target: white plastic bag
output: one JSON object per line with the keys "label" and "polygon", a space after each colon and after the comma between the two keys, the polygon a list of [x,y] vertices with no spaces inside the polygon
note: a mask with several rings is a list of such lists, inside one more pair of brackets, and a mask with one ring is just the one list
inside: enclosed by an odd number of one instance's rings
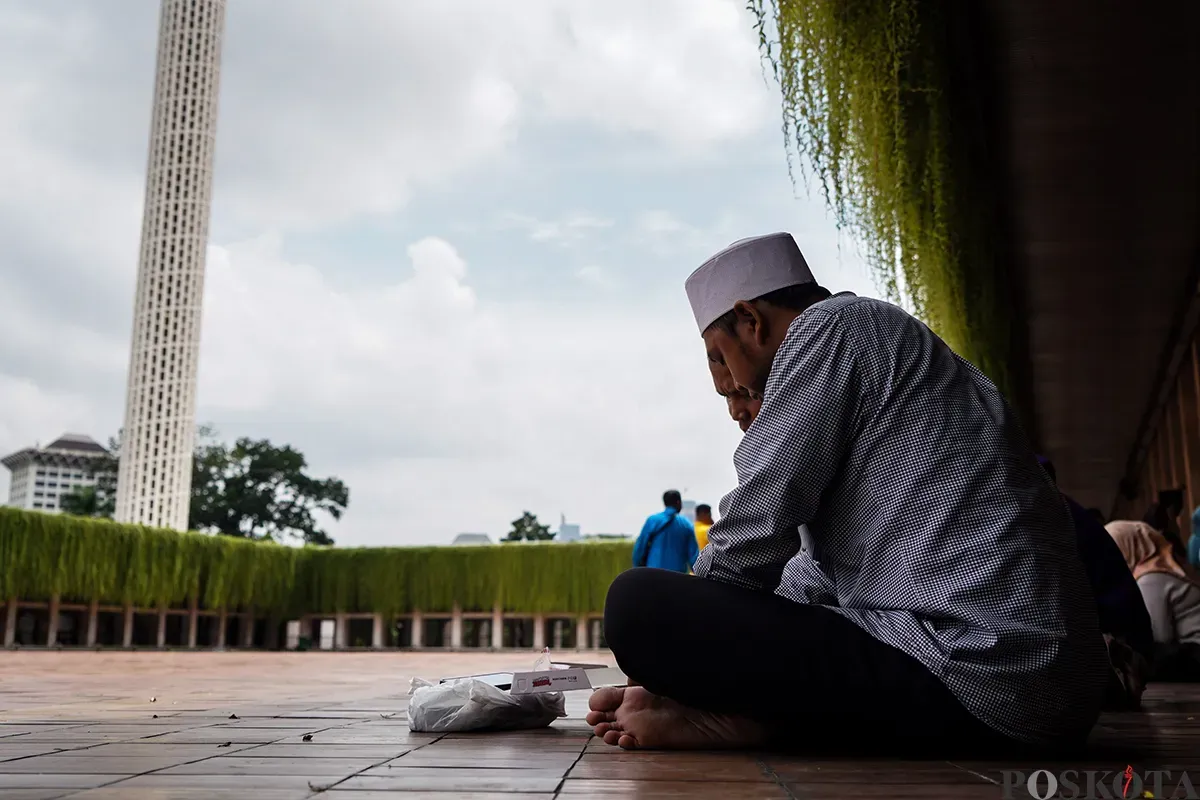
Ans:
{"label": "white plastic bag", "polygon": [[[505,691],[478,680],[468,678],[435,685],[415,677],[411,684],[408,717],[410,730],[420,732],[455,732],[489,730],[520,730],[546,727],[558,718],[566,716],[563,693],[545,693],[514,696]],[[544,655],[534,670],[548,668],[541,665],[548,660]]]}

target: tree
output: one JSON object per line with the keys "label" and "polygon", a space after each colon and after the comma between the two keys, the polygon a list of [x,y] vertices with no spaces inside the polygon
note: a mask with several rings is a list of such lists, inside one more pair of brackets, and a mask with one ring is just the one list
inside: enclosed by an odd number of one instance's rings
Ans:
{"label": "tree", "polygon": [[[260,540],[298,539],[309,544],[332,545],[334,540],[316,524],[316,512],[324,512],[338,520],[348,505],[348,488],[337,478],[316,479],[306,474],[307,462],[302,454],[290,446],[276,447],[267,440],[240,439],[231,447],[219,441],[212,426],[202,425],[197,428],[189,519],[189,529]],[[109,440],[110,459],[95,465],[97,487],[85,487],[63,498],[60,505],[67,514],[112,517],[115,504],[115,486],[120,454],[120,434]]]}
{"label": "tree", "polygon": [[61,512],[71,515],[90,517],[112,518],[115,511],[115,503],[119,448],[119,440],[115,437],[109,437],[108,454],[97,458],[91,462],[90,468],[95,478],[95,485],[78,487],[60,498],[59,505]]}
{"label": "tree", "polygon": [[59,503],[62,513],[78,516],[111,518],[115,510],[115,498],[112,493],[101,490],[95,485],[77,487],[67,494],[62,496]]}
{"label": "tree", "polygon": [[550,532],[548,525],[540,524],[536,516],[526,510],[520,518],[512,522],[512,529],[503,541],[527,541],[554,540],[555,533]]}
{"label": "tree", "polygon": [[349,493],[344,483],[336,478],[316,479],[305,473],[307,463],[304,455],[290,446],[276,447],[267,440],[238,439],[231,448],[208,435],[198,442],[194,464],[189,523],[190,529],[259,540],[299,539],[308,544],[332,545],[334,540],[317,525],[315,514],[322,511],[339,520],[348,505]]}

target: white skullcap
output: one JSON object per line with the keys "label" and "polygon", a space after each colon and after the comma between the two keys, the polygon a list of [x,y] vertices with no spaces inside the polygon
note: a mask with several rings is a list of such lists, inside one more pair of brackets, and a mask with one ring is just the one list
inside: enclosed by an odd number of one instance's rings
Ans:
{"label": "white skullcap", "polygon": [[716,320],[733,309],[736,302],[754,300],[775,290],[816,281],[791,234],[782,232],[740,240],[710,258],[686,279],[685,289],[701,334]]}

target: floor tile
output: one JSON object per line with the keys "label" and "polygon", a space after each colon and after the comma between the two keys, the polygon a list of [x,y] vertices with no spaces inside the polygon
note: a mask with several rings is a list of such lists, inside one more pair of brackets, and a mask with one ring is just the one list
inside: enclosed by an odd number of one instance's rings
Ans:
{"label": "floor tile", "polygon": [[380,762],[402,756],[413,750],[413,745],[380,744],[329,744],[317,742],[295,744],[269,744],[258,746],[243,752],[244,755],[260,758],[333,758],[370,759],[376,762]]}
{"label": "floor tile", "polygon": [[30,756],[43,755],[58,752],[69,752],[69,746],[61,743],[33,743],[25,745],[14,744],[7,745],[0,741],[0,763],[17,758],[25,758]]}
{"label": "floor tile", "polygon": [[560,771],[554,770],[521,770],[488,768],[454,769],[421,768],[395,769],[381,772],[378,768],[362,775],[351,778],[336,788],[346,790],[357,789],[451,792],[554,792],[563,778]]}
{"label": "floor tile", "polygon": [[521,755],[498,756],[491,754],[462,754],[449,751],[437,751],[422,749],[410,753],[388,762],[385,766],[392,768],[428,767],[446,768],[450,767],[459,768],[484,767],[519,769],[557,769],[564,773],[576,762],[578,755],[574,753],[551,754],[537,753],[529,753]]}
{"label": "floor tile", "polygon": [[161,775],[292,775],[346,777],[376,765],[379,761],[372,759],[306,757],[302,758],[288,758],[284,757],[260,758],[236,755],[211,758],[162,770]]}
{"label": "floor tile", "polygon": [[[124,784],[114,786],[89,790],[69,795],[69,800],[305,800],[315,793],[307,786],[290,789],[254,789],[252,796],[248,797],[246,788],[215,789],[211,787],[205,787],[200,795],[193,787],[169,788],[130,788]],[[325,794],[316,796],[324,798]],[[10,799],[5,795],[4,800]]]}
{"label": "floor tile", "polygon": [[34,773],[99,775],[104,774],[126,775],[139,774],[175,766],[188,760],[188,757],[172,757],[142,756],[117,758],[101,756],[82,756],[71,754],[34,757],[15,761],[0,762],[0,774]]}
{"label": "floor tile", "polygon": [[[562,787],[559,797],[591,797],[618,800],[625,798],[677,798],[681,800],[693,798],[710,798],[718,800],[786,800],[790,796],[778,784],[757,782],[751,783],[734,782],[660,781],[567,779]],[[840,800],[846,795],[830,794],[825,800]]]}
{"label": "floor tile", "polygon": [[257,792],[264,789],[271,790],[315,789],[327,788],[337,781],[319,776],[273,775],[168,775],[158,773],[133,777],[116,784],[114,788],[129,790],[164,789],[193,792],[192,797],[202,800],[209,797],[209,791],[243,791],[246,800],[257,800]]}
{"label": "floor tile", "polygon": [[718,761],[714,763],[693,758],[677,761],[672,759],[670,754],[630,754],[626,757],[614,758],[603,756],[584,755],[570,773],[571,779],[662,781],[767,782],[771,781],[761,766],[751,759]]}
{"label": "floor tile", "polygon": [[16,789],[54,788],[76,788],[80,789],[97,787],[117,780],[119,776],[108,774],[44,774],[22,773],[0,773],[0,798],[8,800],[8,791]]}

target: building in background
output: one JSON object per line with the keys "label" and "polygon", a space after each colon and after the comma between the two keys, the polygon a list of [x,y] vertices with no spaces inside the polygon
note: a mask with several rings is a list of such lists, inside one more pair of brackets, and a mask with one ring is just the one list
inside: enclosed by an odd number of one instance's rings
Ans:
{"label": "building in background", "polygon": [[115,512],[118,521],[184,530],[188,522],[194,441],[196,384],[206,250],[208,239],[225,0],[161,0],[156,74],[130,359]]}
{"label": "building in background", "polygon": [[64,434],[44,448],[37,446],[23,449],[0,460],[11,472],[8,505],[22,509],[49,512],[59,512],[61,498],[80,488],[96,485],[98,492],[110,491],[115,477],[109,470],[113,462],[110,453],[101,445],[86,435],[76,434]]}
{"label": "building in background", "polygon": [[456,546],[465,545],[489,545],[493,543],[489,535],[482,533],[461,533],[456,535],[451,544]]}
{"label": "building in background", "polygon": [[686,499],[682,501],[682,506],[681,515],[694,524],[695,522],[695,510],[698,503],[693,500],[688,500]]}
{"label": "building in background", "polygon": [[581,536],[581,529],[580,525],[567,523],[565,515],[560,515],[560,526],[555,538],[556,541],[563,542],[572,542],[580,540]]}

